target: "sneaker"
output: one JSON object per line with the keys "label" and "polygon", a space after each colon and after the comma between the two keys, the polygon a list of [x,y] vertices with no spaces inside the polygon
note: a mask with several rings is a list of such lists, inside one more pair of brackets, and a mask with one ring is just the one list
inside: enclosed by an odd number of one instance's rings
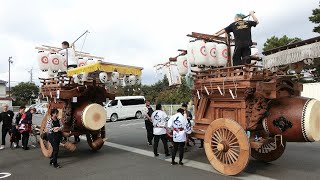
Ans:
{"label": "sneaker", "polygon": [[26,150],[30,150],[30,148],[28,147],[22,149]]}
{"label": "sneaker", "polygon": [[179,163],[176,162],[171,162],[171,165],[175,165]]}
{"label": "sneaker", "polygon": [[179,165],[182,166],[183,166],[183,164],[180,160]]}
{"label": "sneaker", "polygon": [[16,148],[17,148],[17,144],[15,143],[13,143],[13,147]]}
{"label": "sneaker", "polygon": [[1,145],[0,148],[0,150],[3,150],[5,148],[4,145]]}
{"label": "sneaker", "polygon": [[171,154],[165,154],[166,158],[167,157],[171,156]]}
{"label": "sneaker", "polygon": [[153,155],[156,157],[160,156],[159,155],[159,153]]}
{"label": "sneaker", "polygon": [[54,164],[54,168],[57,168],[58,169],[62,167],[58,164]]}
{"label": "sneaker", "polygon": [[152,146],[152,143],[148,143],[149,146]]}

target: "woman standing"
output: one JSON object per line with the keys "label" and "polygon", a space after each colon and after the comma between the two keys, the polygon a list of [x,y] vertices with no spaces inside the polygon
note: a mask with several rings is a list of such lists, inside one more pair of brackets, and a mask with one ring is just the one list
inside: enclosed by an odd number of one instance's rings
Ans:
{"label": "woman standing", "polygon": [[46,129],[47,134],[48,132],[48,138],[50,143],[51,143],[53,150],[50,160],[50,165],[52,165],[56,168],[61,168],[61,167],[57,162],[58,155],[59,149],[59,145],[62,138],[62,131],[63,125],[60,119],[58,119],[58,117],[59,111],[56,109],[52,109],[50,113],[51,117],[47,120]]}
{"label": "woman standing", "polygon": [[22,146],[24,150],[29,150],[28,143],[29,137],[30,131],[31,133],[32,117],[32,113],[33,115],[36,111],[36,109],[34,108],[32,108],[27,111],[27,112],[23,114],[19,123],[19,132],[21,133],[22,137]]}

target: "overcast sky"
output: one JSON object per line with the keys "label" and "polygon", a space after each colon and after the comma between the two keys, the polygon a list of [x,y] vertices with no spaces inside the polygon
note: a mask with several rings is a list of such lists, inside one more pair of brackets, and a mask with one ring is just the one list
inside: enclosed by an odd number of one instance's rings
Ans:
{"label": "overcast sky", "polygon": [[[258,42],[260,50],[267,38],[273,35],[279,36],[286,35],[290,37],[299,37],[303,39],[311,38],[319,35],[312,32],[314,25],[308,19],[312,12],[319,4],[319,0],[270,0],[266,1],[248,0],[226,0],[222,1],[204,0],[181,1],[165,0],[158,1],[144,0],[110,0],[100,1],[92,0],[88,1],[82,0],[57,0],[53,1],[39,0],[17,1],[19,0],[0,0],[0,79],[8,81],[8,57],[12,56],[14,62],[12,66],[12,85],[22,81],[27,81],[31,78],[27,70],[34,68],[34,76],[33,80],[37,81],[38,77],[43,75],[39,70],[36,60],[37,52],[34,47],[44,44],[58,46],[65,40],[72,42],[86,30],[90,31],[82,50],[98,56],[104,56],[106,61],[144,67],[142,79],[143,84],[153,84],[156,80],[153,65],[167,61],[169,57],[178,55],[177,49],[186,49],[189,38],[185,36],[190,32],[214,33],[231,23],[235,14],[241,12],[247,15],[250,10],[254,10],[260,23],[253,31],[253,40]],[[82,47],[83,38],[76,44],[77,51]]]}

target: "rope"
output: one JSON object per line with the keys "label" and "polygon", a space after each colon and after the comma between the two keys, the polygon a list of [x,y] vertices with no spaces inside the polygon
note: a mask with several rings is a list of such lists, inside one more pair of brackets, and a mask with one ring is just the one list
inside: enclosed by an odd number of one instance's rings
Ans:
{"label": "rope", "polygon": [[82,46],[80,52],[82,52],[84,46],[87,36],[88,33],[86,33]]}

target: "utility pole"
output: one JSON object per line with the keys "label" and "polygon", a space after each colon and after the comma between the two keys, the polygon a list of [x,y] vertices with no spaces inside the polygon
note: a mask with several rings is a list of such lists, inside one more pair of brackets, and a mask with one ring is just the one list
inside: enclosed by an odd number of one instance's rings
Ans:
{"label": "utility pole", "polygon": [[30,74],[30,81],[32,84],[33,80],[33,67],[28,71]]}
{"label": "utility pole", "polygon": [[13,63],[11,55],[8,60],[9,66],[9,97],[11,97],[11,93],[10,80],[10,74],[11,76],[10,72],[11,74],[10,69],[10,65]]}

